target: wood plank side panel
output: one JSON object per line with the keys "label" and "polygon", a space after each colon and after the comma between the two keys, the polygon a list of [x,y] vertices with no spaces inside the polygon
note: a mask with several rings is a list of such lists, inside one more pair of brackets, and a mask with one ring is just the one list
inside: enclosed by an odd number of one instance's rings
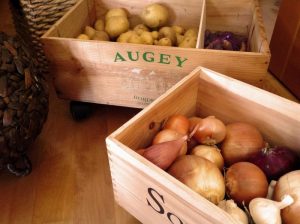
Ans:
{"label": "wood plank side panel", "polygon": [[[244,52],[241,56],[235,52],[230,52],[201,49],[192,49],[188,50],[179,48],[174,48],[129,44],[122,44],[121,48],[119,44],[111,42],[105,42],[83,41],[74,39],[58,38],[44,38],[43,41],[46,54],[51,64],[55,78],[56,87],[59,92],[61,97],[76,100],[138,107],[142,108],[171,86],[189,73],[199,65],[210,68],[222,73],[255,85],[258,85],[265,75],[261,71],[266,71],[268,64],[268,57],[260,54]],[[135,61],[131,61],[128,56],[128,51],[135,56],[139,53],[139,60]],[[107,77],[109,78],[108,83],[110,83],[107,96],[105,98],[105,90],[109,87],[104,83]],[[134,97],[134,91],[138,91],[137,102],[131,101]],[[115,60],[118,53],[124,57],[124,60]],[[169,57],[165,63],[161,63],[161,57]],[[96,92],[103,89],[104,97]],[[151,62],[147,62],[144,57],[151,58]],[[181,67],[179,66],[178,57],[182,62]],[[118,91],[123,91],[124,95],[118,94]],[[149,80],[153,82],[149,86],[147,82]],[[116,91],[113,95],[109,95],[112,91]],[[146,57],[145,52],[151,52]],[[148,102],[143,102],[144,97]],[[128,101],[122,102],[122,98]],[[110,101],[113,97],[115,101]],[[129,102],[134,104],[126,104]]]}
{"label": "wood plank side panel", "polygon": [[[151,142],[154,136],[158,131],[165,120],[170,116],[174,114],[185,114],[191,116],[194,114],[196,109],[195,104],[197,97],[197,87],[198,89],[197,76],[193,77],[186,83],[184,85],[180,85],[181,81],[175,85],[162,95],[154,102],[139,113],[132,119],[120,128],[119,131],[115,132],[114,137],[119,141],[125,144],[129,147],[134,150],[148,146]],[[170,91],[173,91],[173,95],[169,96],[162,100]],[[131,135],[132,131],[137,133],[135,135]],[[174,91],[176,86],[179,88]],[[183,90],[185,94],[181,94]],[[134,130],[140,130],[137,132]]]}
{"label": "wood plank side panel", "polygon": [[203,1],[202,10],[201,9],[202,13],[200,19],[198,33],[196,48],[204,48],[205,37],[206,23],[206,1]]}
{"label": "wood plank side panel", "polygon": [[[44,38],[51,37],[55,37],[74,38],[83,32],[84,27],[88,25],[92,25],[95,20],[95,13],[94,2],[91,0],[79,0],[64,16],[55,23],[51,29],[42,36],[42,40]],[[53,30],[55,30],[55,33],[53,33]]]}
{"label": "wood plank side panel", "polygon": [[253,11],[253,4],[252,0],[241,0],[237,1],[225,0],[219,1],[221,0],[206,0],[206,10],[207,18],[206,23],[207,29],[214,31],[229,31],[242,34],[247,36],[249,29],[249,25],[250,27]]}
{"label": "wood plank side panel", "polygon": [[200,116],[214,115],[227,123],[235,121],[245,121],[253,124],[262,132],[266,140],[275,145],[285,145],[295,150],[300,149],[300,141],[297,136],[300,131],[300,105],[294,102],[285,99],[276,95],[244,83],[242,83],[224,76],[215,76],[213,72],[205,72],[199,84],[204,88],[199,88],[199,99],[197,105],[197,111]]}
{"label": "wood plank side panel", "polygon": [[[224,219],[227,223],[231,223],[232,219],[225,213],[190,189],[155,166],[148,161],[141,157],[142,167],[137,160],[128,159],[130,155],[125,155],[126,153],[122,148],[116,149],[116,145],[108,144],[112,178],[114,183],[114,192],[118,203],[128,196],[119,192],[120,187],[131,193],[131,196],[135,199],[137,204],[131,205],[136,209],[142,208],[144,212],[142,218],[155,217],[159,222],[157,223],[168,223],[167,212],[174,214],[185,223],[205,223],[223,223]],[[133,204],[129,197],[123,206],[126,208],[126,204]],[[216,210],[221,213],[216,216],[211,216],[212,212],[216,214]],[[153,196],[154,196],[161,207],[154,202]],[[148,205],[148,201],[152,206],[152,207]],[[151,197],[150,190],[153,194]],[[157,211],[161,211],[160,215]]]}
{"label": "wood plank side panel", "polygon": [[248,41],[249,39],[248,48],[253,52],[259,52],[268,55],[270,55],[270,51],[268,43],[267,37],[264,26],[260,8],[258,3],[257,0],[253,0],[253,18],[252,23],[249,30]]}

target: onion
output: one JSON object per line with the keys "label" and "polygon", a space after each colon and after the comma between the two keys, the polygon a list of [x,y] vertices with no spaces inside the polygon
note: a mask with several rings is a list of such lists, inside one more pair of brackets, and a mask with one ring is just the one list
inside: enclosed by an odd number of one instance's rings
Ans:
{"label": "onion", "polygon": [[207,159],[212,162],[222,171],[224,166],[224,161],[219,149],[215,146],[199,145],[195,147],[194,147],[191,152],[192,155],[200,156]]}
{"label": "onion", "polygon": [[[189,135],[183,135],[175,140],[171,140],[162,142],[156,144],[152,144],[152,145],[146,148],[141,148],[137,150],[136,151],[136,152],[150,161],[162,169],[167,169],[173,162],[178,156],[181,150],[183,145],[193,136],[198,128],[198,124],[192,131]],[[165,129],[164,131],[168,130],[169,129]]]}
{"label": "onion", "polygon": [[262,136],[258,129],[250,124],[242,122],[237,122],[226,125],[226,136],[221,146],[221,152],[225,161],[226,165],[230,166],[231,165],[237,162],[246,161],[252,156],[259,152],[259,150],[264,146],[264,141]]}
{"label": "onion", "polygon": [[267,179],[265,175],[261,169],[255,165],[249,162],[238,162],[229,167],[225,175],[225,181],[227,194],[237,203],[242,206],[243,202],[247,205],[253,198],[260,197],[266,197],[268,192],[268,183]]}
{"label": "onion", "polygon": [[[175,140],[182,138],[184,135],[179,133],[174,130],[168,129],[164,129],[160,131],[155,135],[155,136],[152,142],[152,145],[158,144],[164,142]],[[183,155],[187,153],[187,141],[183,142],[182,146],[179,152],[178,156]]]}
{"label": "onion", "polygon": [[286,147],[269,147],[269,145],[267,145],[267,146],[263,148],[255,155],[249,159],[249,162],[251,162],[255,164],[263,170],[269,180],[276,180],[283,175],[291,171],[296,169],[298,160],[297,154]]}
{"label": "onion", "polygon": [[226,128],[223,122],[215,117],[213,116],[209,116],[203,119],[199,119],[196,117],[192,117],[188,120],[190,120],[190,129],[194,129],[193,128],[196,124],[200,124],[200,125],[194,136],[194,137],[200,144],[213,145],[220,143],[225,138],[226,134]]}
{"label": "onion", "polygon": [[281,216],[284,224],[299,224],[300,222],[300,218],[299,220],[300,214],[300,170],[296,170],[288,173],[279,178],[275,186],[274,192],[273,199],[277,201],[280,201],[284,195],[289,195],[294,199],[294,203],[291,205],[281,210]]}
{"label": "onion", "polygon": [[170,116],[164,125],[163,129],[170,129],[174,130],[179,133],[184,135],[188,133],[189,129],[189,121],[187,117],[183,115],[177,114],[178,115],[174,115]]}
{"label": "onion", "polygon": [[168,172],[177,179],[189,187],[208,200],[215,204],[217,204],[224,199],[225,193],[225,187],[223,175],[216,165],[204,158],[198,156],[192,155],[183,155],[185,156],[178,157],[173,164],[169,168]]}
{"label": "onion", "polygon": [[184,143],[188,138],[187,134],[184,136],[175,140],[163,142],[158,144],[152,145],[145,149],[138,149],[137,152],[138,153],[159,167],[164,170],[168,168],[174,161],[177,157],[181,148]]}

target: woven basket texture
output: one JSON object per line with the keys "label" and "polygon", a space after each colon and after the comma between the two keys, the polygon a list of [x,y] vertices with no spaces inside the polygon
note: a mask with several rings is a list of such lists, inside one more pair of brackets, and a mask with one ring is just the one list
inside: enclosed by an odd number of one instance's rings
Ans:
{"label": "woven basket texture", "polygon": [[38,67],[44,74],[48,73],[48,63],[43,50],[42,44],[40,41],[40,37],[59,19],[76,3],[76,0],[10,0],[10,4],[14,23],[17,34],[27,49],[31,49],[31,55],[36,59],[38,63]]}

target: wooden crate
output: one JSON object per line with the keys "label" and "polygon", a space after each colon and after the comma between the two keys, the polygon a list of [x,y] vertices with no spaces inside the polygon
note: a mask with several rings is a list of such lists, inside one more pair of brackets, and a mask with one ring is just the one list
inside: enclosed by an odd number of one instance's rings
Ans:
{"label": "wooden crate", "polygon": [[[41,38],[44,44],[44,48],[51,65],[54,82],[59,97],[75,100],[141,108],[146,106],[198,66],[202,65],[243,81],[259,86],[265,78],[270,58],[269,48],[257,0],[241,0],[237,1],[225,0],[190,0],[186,1],[176,0],[149,0],[145,1],[105,0],[79,0],[77,4]],[[168,6],[172,11],[171,24],[177,24],[187,27],[199,27],[197,49],[132,44],[111,42],[87,41],[74,39],[83,29],[87,25],[92,25],[96,18],[103,17],[108,8],[124,7],[134,16],[141,12],[142,8],[152,2],[160,2]],[[250,52],[238,52],[203,49],[203,45],[205,29],[236,32],[248,36]],[[139,59],[135,61],[128,59],[128,52],[139,55]],[[123,56],[125,60],[115,60],[118,54]],[[154,58],[146,62],[144,57]]]}
{"label": "wooden crate", "polygon": [[274,94],[224,75],[205,68],[199,67],[172,87],[165,93],[106,138],[111,173],[113,184],[115,199],[119,204],[143,223],[166,223],[203,224],[209,223],[220,224],[229,224],[234,222],[229,215],[212,203],[207,200],[137,153],[134,150],[148,146],[164,120],[174,114],[183,114],[187,116],[195,116],[205,117],[212,114],[226,123],[237,121],[244,121],[255,125],[262,133],[265,139],[272,144],[285,145],[293,149],[300,150],[300,140],[298,136],[300,132],[300,105]]}

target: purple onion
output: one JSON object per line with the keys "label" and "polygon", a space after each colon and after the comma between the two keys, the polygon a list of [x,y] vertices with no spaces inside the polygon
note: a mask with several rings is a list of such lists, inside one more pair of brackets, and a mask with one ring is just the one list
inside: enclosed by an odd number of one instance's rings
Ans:
{"label": "purple onion", "polygon": [[288,147],[281,146],[271,147],[267,146],[261,150],[255,155],[249,159],[249,162],[251,162],[261,168],[269,180],[276,180],[283,175],[293,170],[297,169],[298,157],[296,153],[288,148]]}

